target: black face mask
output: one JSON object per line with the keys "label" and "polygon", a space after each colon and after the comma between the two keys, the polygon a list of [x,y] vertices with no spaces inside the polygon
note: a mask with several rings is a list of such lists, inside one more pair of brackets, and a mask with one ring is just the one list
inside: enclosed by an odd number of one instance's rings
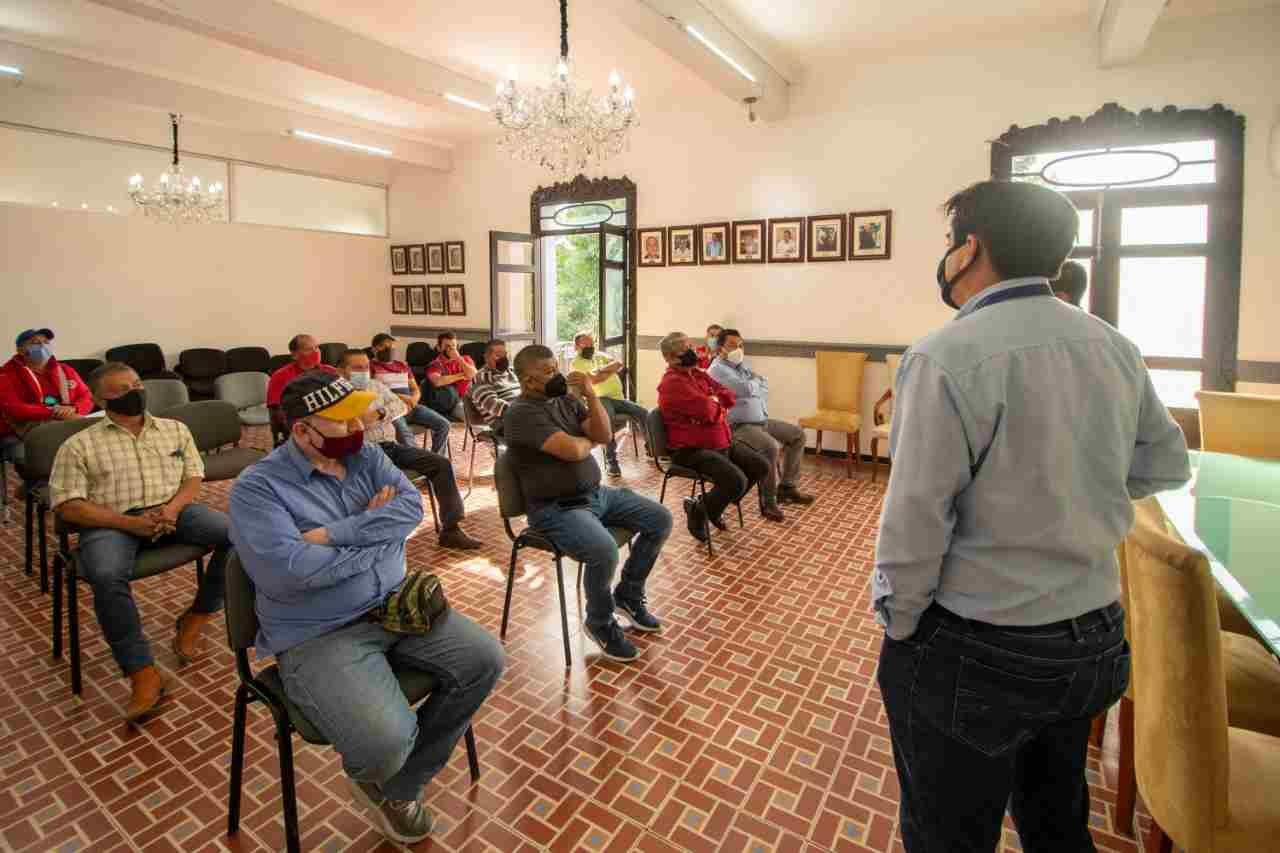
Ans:
{"label": "black face mask", "polygon": [[544,394],[549,398],[557,398],[565,396],[568,392],[568,386],[566,377],[562,374],[557,373],[552,379],[548,381],[544,387]]}
{"label": "black face mask", "polygon": [[696,352],[692,349],[686,349],[681,355],[679,359],[680,366],[687,368],[695,367],[698,362],[698,357]]}
{"label": "black face mask", "polygon": [[133,389],[120,397],[103,401],[104,408],[108,411],[125,416],[136,416],[142,414],[145,410],[146,400],[145,389]]}
{"label": "black face mask", "polygon": [[948,307],[958,310],[961,306],[956,304],[952,297],[953,288],[960,277],[976,260],[977,256],[976,250],[973,258],[967,266],[956,273],[951,280],[946,279],[945,266],[946,258],[963,246],[963,241],[960,244],[949,249],[939,262],[936,273],[937,282],[941,291],[941,299]]}
{"label": "black face mask", "polygon": [[495,369],[500,372],[505,372],[509,369],[510,361],[507,356],[503,356],[496,361],[495,365]]}
{"label": "black face mask", "polygon": [[595,353],[595,347],[584,347],[581,351],[581,356],[585,359],[590,360],[594,357]]}
{"label": "black face mask", "polygon": [[386,348],[376,352],[376,358],[381,362],[388,362],[392,360],[393,354],[393,348]]}

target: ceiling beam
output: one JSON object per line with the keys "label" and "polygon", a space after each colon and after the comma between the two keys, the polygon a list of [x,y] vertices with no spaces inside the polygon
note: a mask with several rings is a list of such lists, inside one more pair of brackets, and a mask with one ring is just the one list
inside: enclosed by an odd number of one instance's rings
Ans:
{"label": "ceiling beam", "polygon": [[1097,61],[1100,68],[1108,68],[1127,64],[1136,60],[1143,51],[1158,19],[1168,4],[1168,0],[1093,0],[1091,10],[1094,32],[1096,36]]}

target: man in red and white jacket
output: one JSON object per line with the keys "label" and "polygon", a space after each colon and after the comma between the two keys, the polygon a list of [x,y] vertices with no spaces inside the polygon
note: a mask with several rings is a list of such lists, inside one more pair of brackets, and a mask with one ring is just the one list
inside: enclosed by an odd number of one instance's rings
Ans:
{"label": "man in red and white jacket", "polygon": [[768,473],[769,461],[742,443],[734,444],[726,415],[736,401],[734,392],[717,382],[698,366],[698,356],[684,333],[672,332],[661,341],[660,350],[669,366],[658,387],[658,405],[667,431],[667,443],[673,462],[696,471],[713,481],[715,487],[701,499],[685,498],[684,508],[690,533],[700,541],[707,541],[707,521],[724,530],[721,514],[727,506],[738,501]]}
{"label": "man in red and white jacket", "polygon": [[16,337],[16,353],[0,370],[0,441],[8,443],[23,436],[32,428],[47,421],[76,419],[89,413],[93,407],[92,395],[85,382],[73,368],[58,361],[54,356],[50,342],[55,338],[51,329],[27,329]]}

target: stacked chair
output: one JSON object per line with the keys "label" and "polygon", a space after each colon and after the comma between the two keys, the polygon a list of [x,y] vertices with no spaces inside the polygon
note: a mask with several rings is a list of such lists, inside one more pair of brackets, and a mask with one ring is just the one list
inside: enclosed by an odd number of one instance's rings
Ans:
{"label": "stacked chair", "polygon": [[214,383],[218,377],[228,372],[228,367],[226,353],[220,349],[204,348],[184,349],[179,355],[179,360],[175,370],[187,385],[190,392],[190,398],[194,400],[213,399],[215,395]]}
{"label": "stacked chair", "polygon": [[156,343],[140,343],[114,347],[106,351],[106,362],[123,362],[135,370],[141,379],[182,379],[177,373],[166,369],[163,353]]}

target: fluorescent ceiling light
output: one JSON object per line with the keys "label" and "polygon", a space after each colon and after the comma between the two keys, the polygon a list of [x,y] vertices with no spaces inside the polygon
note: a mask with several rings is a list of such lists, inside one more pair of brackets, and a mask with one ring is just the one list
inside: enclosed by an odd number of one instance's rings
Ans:
{"label": "fluorescent ceiling light", "polygon": [[14,76],[23,76],[23,71],[19,68],[14,66],[0,65],[0,74],[4,74]]}
{"label": "fluorescent ceiling light", "polygon": [[449,102],[480,111],[491,112],[490,106],[450,93],[445,93],[443,97]]}
{"label": "fluorescent ceiling light", "polygon": [[297,137],[370,153],[390,157],[393,152],[389,149],[357,143],[337,138],[322,135],[303,130],[293,129],[290,134]]}
{"label": "fluorescent ceiling light", "polygon": [[757,79],[740,64],[728,55],[691,25],[685,25],[686,31],[706,47],[714,54],[729,65],[750,82],[756,83]]}

